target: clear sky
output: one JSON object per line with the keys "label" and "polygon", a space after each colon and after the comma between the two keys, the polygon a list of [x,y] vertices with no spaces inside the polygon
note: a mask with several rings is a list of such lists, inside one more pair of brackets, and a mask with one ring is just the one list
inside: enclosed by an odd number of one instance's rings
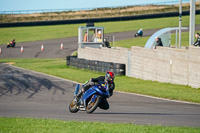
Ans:
{"label": "clear sky", "polygon": [[[136,5],[153,3],[166,2],[170,2],[175,1],[179,2],[179,0],[0,0],[0,11],[4,11],[23,10],[31,10],[50,9],[70,9],[85,8],[104,7],[119,6],[132,5]],[[182,0],[183,2],[186,1],[191,1],[189,0]]]}

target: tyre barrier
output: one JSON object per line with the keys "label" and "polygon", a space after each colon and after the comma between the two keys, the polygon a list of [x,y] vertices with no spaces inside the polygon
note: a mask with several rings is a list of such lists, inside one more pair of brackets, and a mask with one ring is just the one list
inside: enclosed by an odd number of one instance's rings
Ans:
{"label": "tyre barrier", "polygon": [[125,64],[116,63],[110,62],[106,62],[93,60],[89,60],[78,58],[76,57],[78,56],[67,56],[66,59],[67,60],[66,63],[67,66],[71,66],[81,69],[85,69],[95,71],[102,72],[111,71],[115,73],[115,75],[125,75],[125,68],[126,70]]}

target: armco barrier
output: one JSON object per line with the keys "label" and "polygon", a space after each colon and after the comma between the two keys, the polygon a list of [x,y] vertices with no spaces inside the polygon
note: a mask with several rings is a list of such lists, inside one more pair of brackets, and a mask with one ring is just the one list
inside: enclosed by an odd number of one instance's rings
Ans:
{"label": "armco barrier", "polygon": [[88,69],[94,71],[102,72],[111,71],[115,73],[115,75],[125,75],[125,64],[114,63],[112,62],[107,62],[91,60],[82,59],[78,58],[75,56],[68,56],[66,58],[67,60],[66,64],[67,66],[71,66],[82,69]]}

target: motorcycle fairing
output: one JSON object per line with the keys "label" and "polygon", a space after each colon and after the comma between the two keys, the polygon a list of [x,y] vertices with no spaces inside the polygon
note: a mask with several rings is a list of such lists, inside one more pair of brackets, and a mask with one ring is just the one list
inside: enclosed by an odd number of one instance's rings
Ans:
{"label": "motorcycle fairing", "polygon": [[83,99],[84,101],[91,96],[97,92],[91,88],[89,88],[85,93],[83,96]]}
{"label": "motorcycle fairing", "polygon": [[97,87],[101,87],[97,85],[96,85],[92,87],[87,90],[83,96],[83,101],[84,101],[91,96],[96,93],[100,94],[101,95],[108,96],[109,98],[109,92],[107,91],[108,92],[103,92]]}

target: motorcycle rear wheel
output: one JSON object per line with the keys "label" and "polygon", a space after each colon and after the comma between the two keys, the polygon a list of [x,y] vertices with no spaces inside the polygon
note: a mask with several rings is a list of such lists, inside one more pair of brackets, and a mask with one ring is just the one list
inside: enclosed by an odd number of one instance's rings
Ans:
{"label": "motorcycle rear wheel", "polygon": [[75,113],[79,111],[78,107],[77,106],[77,101],[76,103],[74,98],[70,103],[69,106],[69,110],[71,113]]}
{"label": "motorcycle rear wheel", "polygon": [[88,101],[86,107],[86,111],[87,113],[91,113],[95,111],[101,101],[101,96],[98,95],[94,101],[93,103],[92,100],[94,96],[95,95],[91,96],[90,100]]}

